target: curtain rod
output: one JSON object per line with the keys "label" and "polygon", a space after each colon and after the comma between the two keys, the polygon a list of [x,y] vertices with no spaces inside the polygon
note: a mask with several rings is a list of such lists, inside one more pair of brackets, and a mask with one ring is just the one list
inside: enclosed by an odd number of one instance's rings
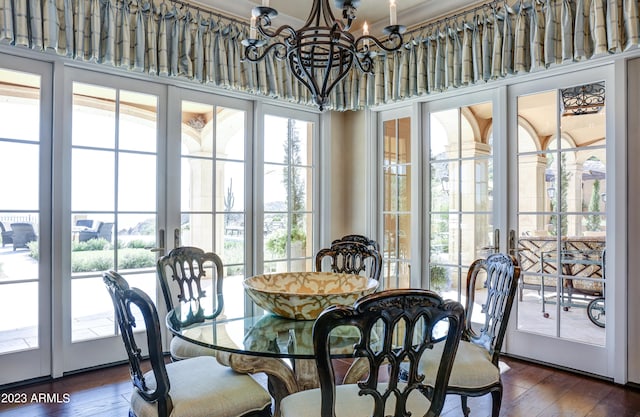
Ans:
{"label": "curtain rod", "polygon": [[505,4],[507,0],[492,0],[492,1],[476,6],[470,9],[465,10],[428,23],[407,31],[404,36],[408,35],[423,31],[426,29],[434,27],[443,23],[456,20],[462,16],[464,16],[475,13],[482,10],[497,10],[501,4]]}

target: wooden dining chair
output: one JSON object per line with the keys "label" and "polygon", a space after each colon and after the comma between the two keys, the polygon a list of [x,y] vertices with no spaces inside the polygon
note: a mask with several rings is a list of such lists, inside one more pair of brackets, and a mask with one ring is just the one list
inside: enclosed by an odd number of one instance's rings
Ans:
{"label": "wooden dining chair", "polygon": [[[161,341],[160,326],[157,311],[151,299],[142,291],[136,288],[130,288],[126,280],[118,272],[108,271],[103,274],[104,282],[112,299],[120,331],[129,360],[131,378],[134,388],[130,403],[130,417],[205,417],[218,417],[241,416],[264,417],[271,416],[271,398],[267,391],[256,381],[248,375],[240,374],[218,363],[214,357],[204,356],[165,364]],[[146,330],[146,344],[148,348],[150,371],[144,372],[143,352],[137,343],[133,329]],[[137,317],[141,314],[143,323],[137,323]]]}
{"label": "wooden dining chair", "polygon": [[[500,354],[518,284],[520,269],[515,258],[509,255],[499,253],[490,255],[485,259],[478,259],[470,267],[467,278],[465,317],[465,329],[455,359],[446,393],[460,395],[463,414],[469,417],[470,410],[467,404],[467,398],[492,393],[492,417],[498,417],[502,399],[502,384],[499,366]],[[476,289],[479,279],[484,279],[484,284],[479,288],[486,291],[486,301],[482,304],[483,322],[479,329],[475,330],[472,325],[472,317],[476,301]],[[435,349],[426,353],[420,367],[427,377],[428,383],[433,384],[436,369],[432,365],[431,357],[440,353]]]}
{"label": "wooden dining chair", "polygon": [[383,288],[381,280],[382,262],[382,258],[376,242],[361,235],[347,235],[339,239],[334,240],[329,248],[324,248],[318,251],[315,258],[315,270],[319,272],[323,271],[323,267],[328,268],[331,272],[353,274],[363,274],[380,282],[379,290]]}
{"label": "wooden dining chair", "polygon": [[[463,328],[464,312],[462,305],[454,301],[445,301],[433,291],[418,289],[395,289],[364,296],[352,306],[333,306],[323,311],[314,323],[313,338],[320,388],[295,393],[283,398],[280,409],[282,417],[387,416],[423,416],[434,417],[440,415],[445,399],[447,383]],[[336,385],[331,350],[339,347],[342,351],[346,346],[352,347],[354,356],[365,358],[361,363],[368,363],[368,371],[359,383]],[[434,366],[437,370],[436,383],[430,387],[423,384],[424,376],[420,374],[418,367],[421,354],[441,344],[440,357],[434,359]],[[409,366],[408,382],[400,382],[398,376],[403,363]],[[353,337],[347,341],[342,340],[349,334]]]}
{"label": "wooden dining chair", "polygon": [[[183,316],[184,326],[216,317],[222,312],[224,306],[223,289],[223,264],[221,259],[217,254],[205,251],[199,248],[186,246],[173,249],[157,261],[157,273],[167,311],[173,310],[175,302],[182,304],[181,309],[189,311],[189,314]],[[170,344],[170,352],[172,359],[179,360],[199,356],[216,356],[215,350],[186,341],[178,337],[173,337]],[[205,296],[210,310],[205,312],[205,308],[201,305],[201,301]],[[205,282],[211,286],[209,295],[204,288]]]}

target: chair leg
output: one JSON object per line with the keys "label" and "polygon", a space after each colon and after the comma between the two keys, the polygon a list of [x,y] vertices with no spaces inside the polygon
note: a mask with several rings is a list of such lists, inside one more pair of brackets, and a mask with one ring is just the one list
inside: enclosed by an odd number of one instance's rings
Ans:
{"label": "chair leg", "polygon": [[502,388],[500,387],[499,389],[491,392],[492,398],[492,417],[499,417],[501,405],[502,393]]}
{"label": "chair leg", "polygon": [[467,404],[467,401],[468,397],[464,395],[460,395],[462,411],[465,417],[469,417],[470,409]]}

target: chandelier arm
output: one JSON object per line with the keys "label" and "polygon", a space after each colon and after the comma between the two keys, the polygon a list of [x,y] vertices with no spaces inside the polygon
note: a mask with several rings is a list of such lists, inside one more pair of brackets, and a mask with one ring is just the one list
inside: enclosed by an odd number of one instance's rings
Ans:
{"label": "chandelier arm", "polygon": [[[292,27],[288,25],[284,25],[279,27],[273,31],[269,31],[270,24],[266,24],[261,20],[258,26],[257,24],[257,29],[260,34],[266,38],[272,39],[280,36],[293,37],[295,38],[296,34],[296,30]],[[282,32],[286,32],[285,31],[289,33],[282,35]],[[268,17],[265,18],[268,19]]]}
{"label": "chandelier arm", "polygon": [[[368,39],[374,43],[377,47],[388,52],[392,52],[398,50],[402,45],[403,41],[403,37],[401,33],[397,32],[392,32],[386,41],[382,42],[375,37],[369,35],[365,35],[358,38],[354,43],[356,50],[359,50],[358,46],[361,44],[366,45],[364,41]],[[384,45],[389,42],[392,42],[392,46],[388,47]],[[367,47],[366,51],[371,49]]]}
{"label": "chandelier arm", "polygon": [[252,45],[246,46],[245,53],[245,59],[246,59],[252,62],[257,62],[262,60],[268,55],[270,51],[274,50],[274,57],[279,60],[285,59],[286,55],[286,45],[282,42],[278,42],[271,44],[262,51],[262,53],[259,53],[260,47],[257,45]]}
{"label": "chandelier arm", "polygon": [[373,58],[376,54],[368,53],[362,54],[356,54],[356,62],[358,67],[361,72],[369,74],[373,74]]}

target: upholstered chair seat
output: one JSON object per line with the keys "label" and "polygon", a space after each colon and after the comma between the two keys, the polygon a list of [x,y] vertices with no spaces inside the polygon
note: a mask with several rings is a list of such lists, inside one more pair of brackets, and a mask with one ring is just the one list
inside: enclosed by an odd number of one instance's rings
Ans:
{"label": "upholstered chair seat", "polygon": [[[487,350],[480,346],[466,341],[461,341],[454,362],[452,372],[449,379],[449,388],[462,389],[473,389],[479,387],[487,387],[495,385],[500,382],[500,373],[499,368],[493,365],[491,356]],[[425,351],[421,360],[421,367],[425,373],[429,385],[433,384],[433,381],[437,371],[432,358],[441,356],[441,346],[437,345],[434,349]]]}
{"label": "upholstered chair seat", "polygon": [[[221,366],[213,357],[203,356],[186,360],[173,362],[166,365],[167,374],[171,383],[169,394],[174,408],[169,416],[209,417],[234,417],[243,416],[252,411],[258,413],[263,410],[271,404],[271,397],[254,379],[247,375],[238,374],[229,368]],[[131,409],[137,417],[158,417],[156,404],[145,401],[135,390],[131,398]],[[150,389],[155,386],[155,380],[152,372],[147,372],[144,377]]]}
{"label": "upholstered chair seat", "polygon": [[[358,395],[359,387],[355,384],[349,384],[345,385],[336,385],[336,392],[335,414],[339,417],[347,417],[351,416],[358,417],[369,416],[373,407],[373,400],[371,396],[363,395]],[[320,387],[316,389],[302,391],[284,398],[281,405],[281,417],[320,417],[321,399],[321,394]],[[422,416],[429,407],[430,403],[425,397],[417,392],[413,392],[408,398],[407,405],[407,410],[414,416]],[[394,415],[394,408],[396,403],[393,399],[386,404],[385,415]],[[380,389],[385,389],[389,384],[380,384]],[[406,385],[400,384],[400,389],[404,389]]]}
{"label": "upholstered chair seat", "polygon": [[170,344],[170,353],[172,358],[177,361],[189,358],[204,356],[216,357],[216,350],[186,341],[179,337],[172,337]]}

